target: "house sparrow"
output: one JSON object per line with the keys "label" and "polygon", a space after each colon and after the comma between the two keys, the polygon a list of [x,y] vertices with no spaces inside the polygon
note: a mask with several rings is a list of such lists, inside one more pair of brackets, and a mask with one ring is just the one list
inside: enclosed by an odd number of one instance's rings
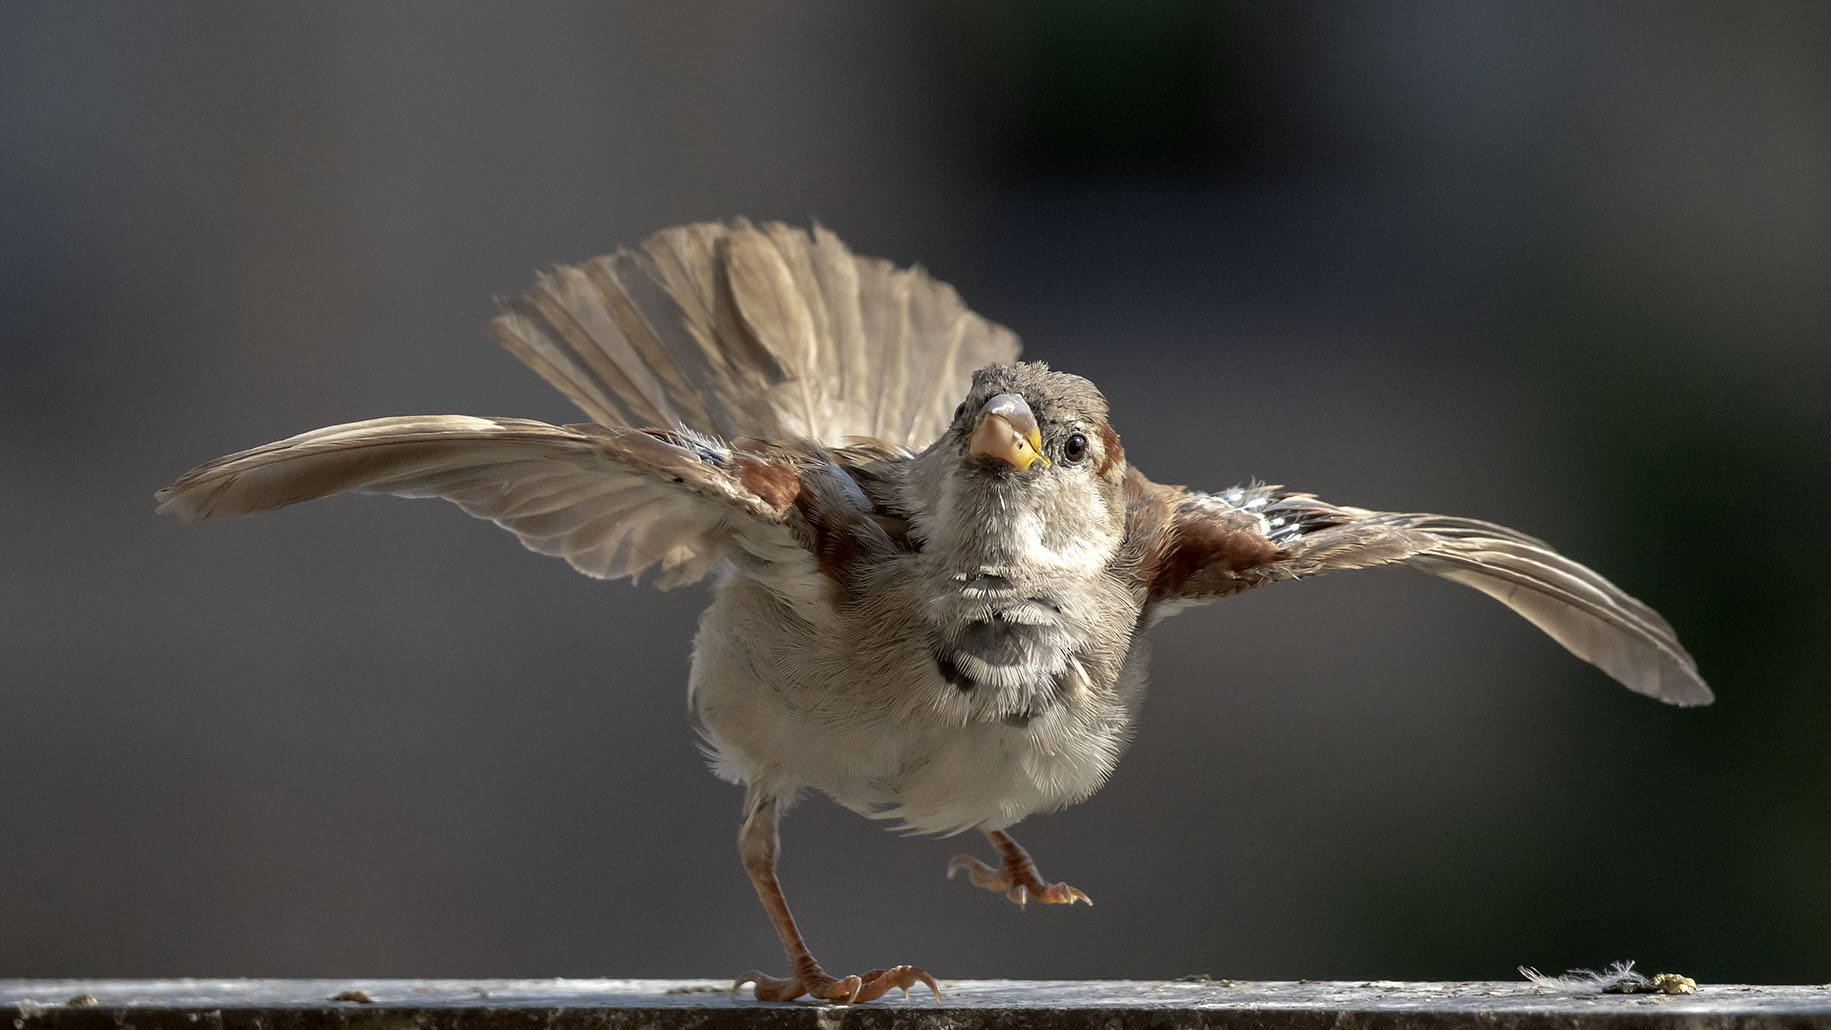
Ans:
{"label": "house sparrow", "polygon": [[1006,830],[1026,816],[1083,801],[1103,783],[1128,744],[1145,684],[1148,627],[1180,610],[1253,587],[1339,569],[1399,564],[1461,583],[1496,598],[1631,689],[1680,706],[1708,703],[1711,694],[1665,620],[1606,580],[1528,535],[1476,519],[1351,508],[1260,483],[1209,493],[1156,484],[1130,465],[1101,394],[1089,380],[1018,358],[1016,337],[965,308],[953,289],[920,271],[854,255],[832,233],[739,221],[665,229],[634,250],[551,271],[493,321],[493,336],[592,418],[578,425],[452,415],[391,417],[325,428],[207,462],[157,493],[158,510],[189,520],[254,513],[349,490],[445,498],[596,578],[654,575],[663,589],[713,578],[713,596],[696,638],[688,689],[714,771],[748,790],[739,840],[742,863],[784,946],[790,975],[743,974],[758,998],[863,1001],[934,979],[909,964],[833,977],[809,953],[775,879],[779,816],[802,790],[816,790],[857,812],[923,833],[981,830],[997,853],[993,864],[960,855],[947,868],[1019,904],[1088,902],[1081,890],[1046,879]]}

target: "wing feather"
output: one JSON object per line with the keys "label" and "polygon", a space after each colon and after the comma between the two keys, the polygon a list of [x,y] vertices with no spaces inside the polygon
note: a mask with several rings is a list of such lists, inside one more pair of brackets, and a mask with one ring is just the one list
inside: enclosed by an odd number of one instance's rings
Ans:
{"label": "wing feather", "polygon": [[582,573],[603,578],[637,576],[660,563],[665,587],[696,581],[735,546],[748,555],[806,554],[789,525],[791,506],[759,495],[744,485],[739,465],[753,461],[798,476],[793,467],[768,456],[712,446],[702,439],[592,424],[561,427],[533,421],[446,415],[385,418],[321,429],[221,458],[193,470],[156,494],[160,511],[188,521],[251,514],[346,490],[442,498],[510,530],[531,550],[563,557]]}
{"label": "wing feather", "polygon": [[1271,582],[1376,565],[1399,565],[1469,586],[1505,604],[1580,658],[1589,661],[1632,690],[1678,705],[1707,704],[1713,696],[1669,624],[1653,610],[1593,570],[1561,554],[1540,539],[1482,520],[1422,513],[1394,513],[1331,505],[1309,496],[1256,485],[1209,495],[1160,486],[1139,478],[1128,486],[1135,534],[1140,538],[1140,575],[1155,605],[1167,611]]}

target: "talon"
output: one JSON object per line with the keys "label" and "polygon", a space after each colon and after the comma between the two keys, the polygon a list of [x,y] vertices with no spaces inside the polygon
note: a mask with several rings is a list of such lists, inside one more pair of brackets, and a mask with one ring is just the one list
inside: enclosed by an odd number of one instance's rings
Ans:
{"label": "talon", "polygon": [[969,855],[956,855],[949,862],[947,873],[949,880],[960,869],[966,870],[973,885],[983,889],[1003,892],[1009,901],[1026,910],[1029,899],[1048,904],[1072,904],[1078,901],[1092,906],[1091,899],[1082,891],[1063,882],[1047,883],[1042,880],[1032,859],[1009,835],[999,831],[990,831],[986,834],[1002,854],[1002,868],[995,868]]}
{"label": "talon", "polygon": [[858,975],[849,975],[841,979],[834,980],[807,991],[811,995],[825,1000],[851,1004],[858,1000],[864,984],[863,980]]}
{"label": "talon", "polygon": [[907,964],[839,978],[831,977],[817,967],[788,978],[777,978],[755,971],[744,973],[733,985],[734,992],[746,983],[755,983],[755,998],[760,1001],[790,1001],[805,994],[818,1000],[844,1004],[852,1004],[873,1001],[892,989],[901,989],[907,999],[911,987],[918,983],[926,985],[938,1001],[941,996],[936,981],[923,970]]}
{"label": "talon", "polygon": [[970,881],[974,886],[991,890],[1006,890],[1009,886],[1004,873],[969,855],[959,854],[950,860],[947,870],[947,877],[951,880],[956,872],[963,870],[967,871]]}
{"label": "talon", "polygon": [[891,989],[901,989],[907,999],[911,987],[918,983],[926,985],[938,1002],[941,997],[937,984],[929,974],[919,968],[907,965],[899,965],[882,971],[865,986],[865,992],[858,1000],[867,1001],[880,996]]}

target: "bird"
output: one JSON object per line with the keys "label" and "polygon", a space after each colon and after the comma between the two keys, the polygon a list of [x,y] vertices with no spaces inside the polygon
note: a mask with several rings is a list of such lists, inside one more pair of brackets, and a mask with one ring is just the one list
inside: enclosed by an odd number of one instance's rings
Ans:
{"label": "bird", "polygon": [[1104,783],[1131,741],[1145,686],[1150,628],[1169,616],[1246,590],[1340,570],[1399,565],[1473,588],[1496,599],[1629,689],[1678,706],[1708,704],[1713,696],[1669,624],[1645,604],[1538,538],[1480,519],[1345,506],[1258,481],[1210,492],[1156,483],[1130,463],[1101,392],[1088,379],[1020,358],[1017,335],[967,308],[955,289],[920,268],[855,254],[830,230],[735,219],[665,228],[634,247],[544,272],[491,321],[493,338],[585,412],[580,424],[457,415],[394,416],[322,428],[206,462],[156,492],[157,511],[188,521],[246,515],[347,491],[444,498],[593,578],[652,577],[663,590],[709,580],[711,598],[695,635],[687,691],[711,770],[745,789],[739,859],[783,946],[787,975],[748,970],[733,985],[764,1001],[864,1002],[920,984],[941,995],[933,975],[909,963],[835,976],[813,958],[777,882],[781,815],[809,791],[906,831],[983,834],[994,861],[961,854],[946,869],[1019,905],[1092,903],[1085,892],[1047,878],[1008,830],[1024,818],[1084,801]]}

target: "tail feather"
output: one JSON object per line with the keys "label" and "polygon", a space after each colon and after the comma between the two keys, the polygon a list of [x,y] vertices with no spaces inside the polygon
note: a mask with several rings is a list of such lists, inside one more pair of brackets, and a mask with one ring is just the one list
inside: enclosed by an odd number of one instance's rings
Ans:
{"label": "tail feather", "polygon": [[775,222],[757,228],[742,220],[664,229],[641,246],[544,274],[523,297],[507,302],[491,328],[498,341],[602,425],[683,425],[725,437],[811,438],[837,443],[848,437],[873,437],[908,450],[924,446],[944,428],[955,396],[965,392],[972,369],[1018,355],[1016,336],[968,311],[953,289],[917,268],[897,269],[888,262],[856,256],[834,235],[816,226],[812,233]]}
{"label": "tail feather", "polygon": [[827,320],[824,329],[831,344],[837,396],[848,400],[869,412],[867,384],[872,365],[861,305],[862,289],[860,265],[870,264],[869,259],[854,258],[837,236],[823,227],[815,226],[813,230],[813,252],[809,262],[816,280]]}

